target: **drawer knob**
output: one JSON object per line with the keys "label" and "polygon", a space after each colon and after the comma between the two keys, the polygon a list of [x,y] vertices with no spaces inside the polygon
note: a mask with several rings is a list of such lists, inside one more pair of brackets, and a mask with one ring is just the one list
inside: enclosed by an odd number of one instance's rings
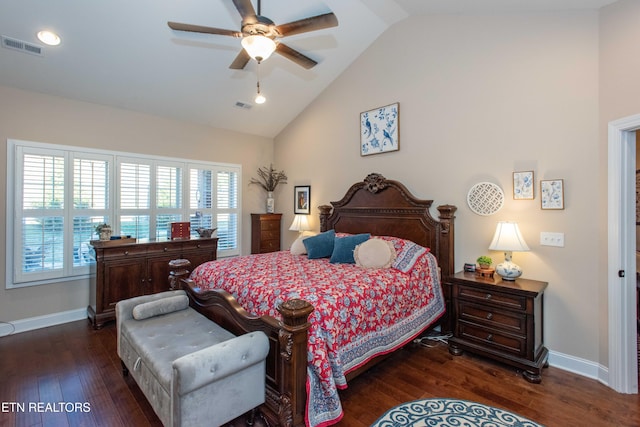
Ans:
{"label": "drawer knob", "polygon": [[491,334],[489,334],[486,338],[487,341],[492,341],[493,339],[493,335]]}
{"label": "drawer knob", "polygon": [[165,251],[163,252],[166,252],[168,251],[168,248],[166,247],[165,246],[163,250]]}
{"label": "drawer knob", "polygon": [[197,247],[198,249],[202,247],[201,246],[200,244],[197,244]]}
{"label": "drawer knob", "polygon": [[486,300],[490,300],[492,297],[493,296],[489,293],[487,293],[485,297]]}
{"label": "drawer knob", "polygon": [[488,320],[491,320],[493,318],[493,314],[492,313],[488,313],[486,316],[487,321]]}
{"label": "drawer knob", "polygon": [[124,254],[125,256],[129,254],[129,251],[125,251]]}

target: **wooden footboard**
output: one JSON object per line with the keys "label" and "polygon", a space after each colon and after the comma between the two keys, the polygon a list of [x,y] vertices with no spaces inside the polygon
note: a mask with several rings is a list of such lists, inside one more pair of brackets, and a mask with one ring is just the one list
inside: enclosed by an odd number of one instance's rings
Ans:
{"label": "wooden footboard", "polygon": [[202,291],[189,279],[173,272],[173,277],[188,294],[191,307],[226,329],[237,335],[258,330],[262,331],[269,337],[270,349],[267,359],[266,376],[266,402],[261,407],[261,411],[270,425],[290,426],[295,427],[305,425],[307,358],[308,315],[314,310],[312,305],[303,300],[295,299],[284,302],[278,309],[282,316],[281,321],[269,316],[253,316],[241,307],[232,295],[222,290]]}

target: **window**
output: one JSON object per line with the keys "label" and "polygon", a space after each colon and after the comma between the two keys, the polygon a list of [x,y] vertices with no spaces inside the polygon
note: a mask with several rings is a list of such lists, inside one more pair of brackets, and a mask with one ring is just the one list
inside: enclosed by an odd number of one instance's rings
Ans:
{"label": "window", "polygon": [[8,144],[7,225],[7,251],[8,257],[7,288],[32,285],[87,276],[94,261],[90,241],[98,238],[95,228],[100,223],[109,223],[117,234],[128,235],[142,239],[168,239],[171,222],[191,221],[192,237],[197,237],[196,228],[216,228],[219,239],[218,253],[220,257],[239,255],[240,206],[239,187],[240,165],[223,164],[153,157],[137,157],[130,154],[9,140]]}

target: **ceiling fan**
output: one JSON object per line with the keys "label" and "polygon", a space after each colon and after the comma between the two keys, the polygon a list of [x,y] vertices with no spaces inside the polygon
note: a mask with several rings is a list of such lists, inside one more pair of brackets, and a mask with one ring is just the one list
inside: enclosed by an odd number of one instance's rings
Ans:
{"label": "ceiling fan", "polygon": [[[333,27],[338,25],[337,17],[332,12],[303,19],[280,25],[276,25],[273,21],[266,17],[261,15],[261,0],[257,2],[258,10],[257,14],[250,0],[232,0],[242,18],[240,31],[236,31],[168,21],[168,25],[172,30],[230,36],[242,39],[243,48],[228,68],[235,69],[243,69],[252,57],[259,62],[266,59],[273,51],[307,69],[314,67],[317,62],[298,51],[280,42],[280,38],[317,30]],[[254,47],[259,47],[263,44],[268,45],[265,52],[249,52]]]}

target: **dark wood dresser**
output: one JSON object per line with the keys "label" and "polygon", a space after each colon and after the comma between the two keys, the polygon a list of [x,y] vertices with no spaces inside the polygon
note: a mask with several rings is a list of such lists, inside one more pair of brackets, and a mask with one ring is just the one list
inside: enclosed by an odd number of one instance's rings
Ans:
{"label": "dark wood dresser", "polygon": [[543,342],[543,293],[548,284],[544,282],[519,278],[514,281],[503,281],[496,273],[495,278],[485,278],[472,273],[459,272],[449,278],[451,289],[451,302],[453,329],[453,336],[449,340],[449,352],[454,355],[460,355],[466,350],[513,366],[523,370],[523,377],[531,383],[541,383],[541,369],[547,366],[548,351]]}
{"label": "dark wood dresser", "polygon": [[88,316],[95,328],[101,328],[106,321],[115,320],[115,305],[118,301],[137,296],[169,290],[169,262],[174,259],[188,259],[191,263],[192,268],[205,262],[216,259],[218,237],[182,240],[148,241],[129,243],[122,243],[116,240],[110,241],[93,241],[92,245],[95,253],[96,262],[92,267],[90,283],[90,304],[87,310]]}
{"label": "dark wood dresser", "polygon": [[272,214],[251,214],[251,254],[264,253],[279,251],[281,246],[281,220],[282,214],[276,213]]}

